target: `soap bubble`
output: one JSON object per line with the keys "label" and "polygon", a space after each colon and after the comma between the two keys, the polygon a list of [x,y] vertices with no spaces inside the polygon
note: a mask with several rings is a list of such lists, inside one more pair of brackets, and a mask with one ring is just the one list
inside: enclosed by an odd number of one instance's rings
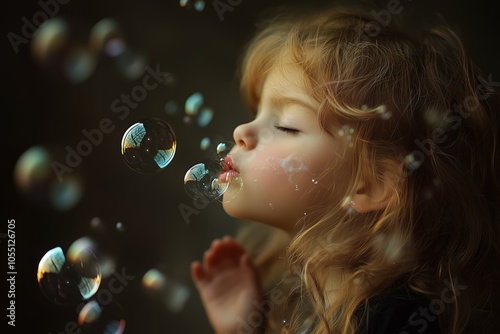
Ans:
{"label": "soap bubble", "polygon": [[124,318],[124,313],[122,307],[114,301],[100,304],[95,300],[91,300],[83,306],[78,315],[78,322],[81,327],[81,333],[84,334],[98,333],[109,334],[122,334],[125,329],[126,322]]}
{"label": "soap bubble", "polygon": [[125,49],[125,43],[121,29],[117,21],[111,18],[104,18],[95,24],[92,28],[90,33],[89,42],[90,48],[96,53],[104,53],[111,57],[116,57],[123,53]]}
{"label": "soap bubble", "polygon": [[139,53],[135,52],[130,49],[125,49],[122,53],[117,56],[116,65],[121,73],[128,79],[133,80],[140,78],[144,74],[147,63],[146,57]]}
{"label": "soap bubble", "polygon": [[185,191],[193,198],[210,202],[215,200],[221,196],[227,189],[229,185],[229,179],[227,173],[225,177],[220,177],[224,170],[221,162],[215,159],[208,159],[205,161],[197,164],[190,168],[185,175],[184,180]]}
{"label": "soap bubble", "polygon": [[226,141],[228,142],[222,142],[217,145],[216,152],[218,157],[222,160],[228,155],[231,150],[235,145],[235,143],[230,141]]}
{"label": "soap bubble", "polygon": [[200,112],[198,118],[198,126],[200,127],[204,127],[206,126],[210,123],[213,118],[214,114],[213,110],[210,108],[204,107]]}
{"label": "soap bubble", "polygon": [[153,118],[140,122],[134,124],[126,130],[122,140],[121,148],[121,152],[125,162],[132,169],[140,173],[147,174],[157,173],[166,167],[172,160],[175,154],[176,148],[176,137],[173,130],[169,124],[162,120]]}
{"label": "soap bubble", "polygon": [[97,258],[91,250],[87,248],[83,248],[78,245],[72,245],[71,251],[68,251],[67,258],[64,254],[61,247],[56,247],[48,251],[42,258],[38,266],[37,279],[41,290],[45,297],[57,304],[66,305],[76,304],[93,296],[98,289],[102,278],[99,267]]}
{"label": "soap bubble", "polygon": [[194,116],[198,114],[200,108],[203,104],[204,102],[204,98],[202,94],[198,92],[196,92],[187,98],[185,102],[185,111],[186,115],[190,116]]}
{"label": "soap bubble", "polygon": [[48,206],[58,211],[67,211],[74,207],[80,200],[83,194],[83,182],[79,176],[75,173],[69,174],[57,175],[51,165],[55,161],[59,160],[60,156],[56,150],[37,145],[30,148],[23,153],[18,159],[14,168],[14,180],[17,188],[23,197],[39,205]]}
{"label": "soap bubble", "polygon": [[188,287],[180,282],[167,278],[159,269],[149,269],[144,275],[142,281],[143,286],[149,294],[163,304],[169,312],[178,313],[183,309],[191,293]]}
{"label": "soap bubble", "polygon": [[203,151],[207,150],[210,146],[211,145],[211,141],[209,137],[203,137],[201,141],[200,142],[200,149]]}

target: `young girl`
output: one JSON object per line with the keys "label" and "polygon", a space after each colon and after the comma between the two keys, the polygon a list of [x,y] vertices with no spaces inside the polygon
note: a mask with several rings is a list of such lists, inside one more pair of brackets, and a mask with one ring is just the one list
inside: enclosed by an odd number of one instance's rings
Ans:
{"label": "young girl", "polygon": [[[408,33],[393,23],[382,27],[367,10],[337,8],[305,14],[294,18],[282,16],[270,21],[250,43],[243,62],[241,86],[255,119],[234,129],[235,147],[224,163],[230,179],[238,177],[244,182],[242,188],[231,186],[224,196],[224,210],[232,216],[269,225],[285,232],[289,237],[269,237],[270,243],[287,241],[285,257],[266,255],[266,261],[256,260],[237,242],[229,237],[214,241],[201,262],[192,263],[192,275],[214,330],[217,334],[278,332],[294,333],[497,333],[495,300],[499,281],[499,179],[497,174],[499,161],[498,127],[500,102],[491,76],[481,74],[468,57],[458,36],[446,26],[438,26],[419,33]],[[260,280],[266,274],[258,268],[257,261],[268,266],[286,259],[286,266],[269,287]]]}

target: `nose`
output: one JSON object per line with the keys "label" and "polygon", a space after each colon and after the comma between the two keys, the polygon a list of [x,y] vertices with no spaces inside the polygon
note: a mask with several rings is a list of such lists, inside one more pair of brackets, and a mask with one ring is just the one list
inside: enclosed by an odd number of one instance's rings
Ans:
{"label": "nose", "polygon": [[257,144],[257,138],[256,133],[254,127],[252,123],[246,123],[240,125],[236,127],[233,133],[233,136],[236,146],[248,150],[254,149]]}

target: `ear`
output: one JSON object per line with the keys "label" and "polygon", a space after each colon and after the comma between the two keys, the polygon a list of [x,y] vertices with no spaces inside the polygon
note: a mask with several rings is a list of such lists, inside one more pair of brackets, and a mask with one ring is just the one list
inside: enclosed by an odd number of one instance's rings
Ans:
{"label": "ear", "polygon": [[385,176],[384,180],[375,182],[368,185],[364,180],[360,182],[350,203],[351,208],[358,212],[363,213],[384,210],[388,204],[392,194],[395,190],[394,185],[390,177]]}

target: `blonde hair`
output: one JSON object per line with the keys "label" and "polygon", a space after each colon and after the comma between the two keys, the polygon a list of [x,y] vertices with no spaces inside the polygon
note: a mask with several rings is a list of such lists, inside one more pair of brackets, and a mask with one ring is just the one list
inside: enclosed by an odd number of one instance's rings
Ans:
{"label": "blonde hair", "polygon": [[[381,183],[390,190],[391,198],[382,212],[354,213],[341,203],[333,202],[328,209],[309,214],[300,221],[301,230],[290,242],[287,250],[288,268],[300,278],[301,283],[291,295],[301,295],[289,324],[282,329],[282,333],[298,333],[306,323],[310,333],[354,333],[361,320],[356,310],[368,306],[370,298],[403,286],[432,300],[439,299],[445,308],[439,312],[439,322],[443,333],[485,333],[492,331],[493,295],[499,282],[498,264],[500,259],[498,218],[499,194],[498,161],[499,97],[472,63],[456,33],[444,24],[411,35],[393,21],[387,26],[378,26],[367,10],[356,7],[323,10],[293,18],[283,15],[268,22],[251,41],[243,59],[241,90],[251,109],[256,112],[263,83],[268,72],[285,58],[300,66],[305,75],[305,83],[311,95],[321,104],[318,118],[326,132],[334,124],[347,127],[352,135],[351,187],[344,197],[347,203],[361,180],[369,188]],[[325,295],[332,268],[341,270],[343,280],[332,303]],[[451,286],[453,298],[443,301],[443,290]],[[455,284],[467,287],[457,292]],[[338,197],[331,186],[331,198]],[[324,171],[326,179],[331,171]]]}

